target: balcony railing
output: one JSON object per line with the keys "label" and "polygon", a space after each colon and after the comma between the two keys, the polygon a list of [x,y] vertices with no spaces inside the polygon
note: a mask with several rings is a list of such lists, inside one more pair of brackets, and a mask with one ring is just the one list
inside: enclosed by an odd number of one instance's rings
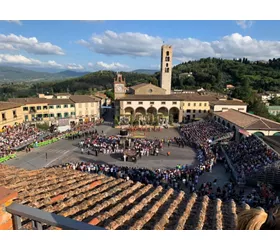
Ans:
{"label": "balcony railing", "polygon": [[95,226],[82,222],[78,221],[52,213],[50,213],[34,208],[16,203],[12,203],[11,205],[6,208],[8,213],[12,214],[13,226],[14,230],[20,230],[24,229],[22,223],[21,217],[26,218],[32,221],[32,230],[43,230],[43,225],[49,226],[53,226],[65,230],[106,230],[103,228]]}

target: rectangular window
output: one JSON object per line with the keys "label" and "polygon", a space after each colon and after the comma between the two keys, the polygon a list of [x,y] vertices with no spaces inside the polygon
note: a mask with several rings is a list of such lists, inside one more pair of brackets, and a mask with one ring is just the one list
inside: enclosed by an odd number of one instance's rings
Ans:
{"label": "rectangular window", "polygon": [[75,112],[71,112],[71,115],[75,115]]}
{"label": "rectangular window", "polygon": [[188,107],[189,106],[192,104],[188,103]]}
{"label": "rectangular window", "polygon": [[207,103],[204,103],[204,106],[207,106]]}
{"label": "rectangular window", "polygon": [[75,107],[74,104],[71,104],[70,106],[71,108]]}
{"label": "rectangular window", "polygon": [[144,103],[142,102],[138,102],[139,105],[142,105]]}
{"label": "rectangular window", "polygon": [[196,103],[194,103],[193,106],[196,106]]}
{"label": "rectangular window", "polygon": [[28,121],[29,119],[28,115],[25,115],[25,121]]}
{"label": "rectangular window", "polygon": [[200,113],[201,113],[201,110],[197,111]]}
{"label": "rectangular window", "polygon": [[127,104],[131,104],[131,102],[127,102]]}
{"label": "rectangular window", "polygon": [[176,102],[172,102],[173,105],[176,105],[178,103]]}
{"label": "rectangular window", "polygon": [[188,108],[186,112],[188,113],[191,113],[191,110],[189,109]]}
{"label": "rectangular window", "polygon": [[52,105],[48,107],[50,108],[48,109],[54,109],[54,106]]}
{"label": "rectangular window", "polygon": [[56,105],[56,108],[59,109],[61,108],[61,105]]}
{"label": "rectangular window", "polygon": [[28,111],[28,107],[23,107],[23,111]]}
{"label": "rectangular window", "polygon": [[13,110],[13,117],[16,118],[17,118],[16,110]]}
{"label": "rectangular window", "polygon": [[2,120],[6,120],[6,114],[4,113],[2,113]]}
{"label": "rectangular window", "polygon": [[41,110],[41,106],[37,106],[37,110]]}
{"label": "rectangular window", "polygon": [[193,110],[193,113],[196,113],[196,110]]}
{"label": "rectangular window", "polygon": [[165,68],[165,73],[169,73],[169,68]]}
{"label": "rectangular window", "polygon": [[48,106],[43,106],[43,110],[47,110],[48,108]]}
{"label": "rectangular window", "polygon": [[150,102],[151,105],[155,104],[153,103],[155,102]]}
{"label": "rectangular window", "polygon": [[167,103],[165,102],[161,102],[161,104],[165,105]]}
{"label": "rectangular window", "polygon": [[199,103],[199,106],[202,106],[202,103]]}
{"label": "rectangular window", "polygon": [[46,118],[48,117],[48,114],[44,114],[43,117]]}
{"label": "rectangular window", "polygon": [[204,110],[204,113],[206,113],[206,110]]}
{"label": "rectangular window", "polygon": [[66,104],[65,103],[64,108],[68,108],[68,105]]}
{"label": "rectangular window", "polygon": [[49,114],[49,117],[54,117],[54,114]]}

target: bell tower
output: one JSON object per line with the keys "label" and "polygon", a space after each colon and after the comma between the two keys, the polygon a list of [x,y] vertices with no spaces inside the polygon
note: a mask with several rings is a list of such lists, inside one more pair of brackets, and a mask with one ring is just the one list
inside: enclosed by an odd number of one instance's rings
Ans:
{"label": "bell tower", "polygon": [[173,55],[172,46],[168,45],[163,45],[161,48],[161,69],[160,84],[161,88],[165,89],[166,90],[166,94],[171,94],[171,88],[172,70],[172,57]]}
{"label": "bell tower", "polygon": [[117,75],[115,79],[114,80],[114,95],[115,99],[118,99],[124,96],[125,96],[126,90],[126,84],[125,80],[122,75],[122,74],[117,73]]}

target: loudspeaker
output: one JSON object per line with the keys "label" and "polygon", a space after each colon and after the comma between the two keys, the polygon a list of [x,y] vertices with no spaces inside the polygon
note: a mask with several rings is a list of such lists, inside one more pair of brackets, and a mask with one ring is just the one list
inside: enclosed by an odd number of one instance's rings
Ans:
{"label": "loudspeaker", "polygon": [[127,136],[128,135],[128,131],[126,130],[121,130],[120,133],[121,136]]}

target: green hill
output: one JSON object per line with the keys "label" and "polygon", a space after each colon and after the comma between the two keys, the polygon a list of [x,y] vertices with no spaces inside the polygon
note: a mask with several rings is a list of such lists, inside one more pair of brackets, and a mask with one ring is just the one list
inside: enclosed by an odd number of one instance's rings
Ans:
{"label": "green hill", "polygon": [[[116,72],[110,71],[98,71],[85,75],[81,77],[69,79],[64,81],[57,82],[52,84],[43,83],[39,85],[45,87],[43,88],[52,87],[54,92],[60,92],[68,90],[73,93],[79,91],[79,93],[85,93],[89,91],[89,89],[95,89],[100,90],[109,89],[113,87],[114,78],[116,77]],[[152,75],[136,73],[132,72],[120,72],[126,80],[127,86],[131,86],[140,83],[151,82],[156,85],[158,85],[158,79],[156,75]]]}
{"label": "green hill", "polygon": [[[179,64],[173,68],[172,81],[173,87],[185,89],[192,87],[201,87],[218,91],[224,88],[226,84],[232,84],[238,86],[244,79],[248,80],[249,85],[255,90],[276,91],[280,90],[280,59],[276,59],[270,60],[266,63],[260,62],[251,62],[247,59],[233,60],[229,60],[213,58],[208,58],[204,59],[201,59],[197,61],[191,61]],[[183,73],[189,73],[192,72],[192,76]]]}
{"label": "green hill", "polygon": [[90,72],[79,72],[71,71],[69,70],[56,73],[40,72],[16,67],[0,66],[0,83],[21,82],[39,82],[48,81],[61,80],[74,77],[80,77]]}
{"label": "green hill", "polygon": [[160,70],[156,70],[144,69],[138,69],[133,71],[132,72],[132,73],[136,73],[143,74],[153,75]]}

